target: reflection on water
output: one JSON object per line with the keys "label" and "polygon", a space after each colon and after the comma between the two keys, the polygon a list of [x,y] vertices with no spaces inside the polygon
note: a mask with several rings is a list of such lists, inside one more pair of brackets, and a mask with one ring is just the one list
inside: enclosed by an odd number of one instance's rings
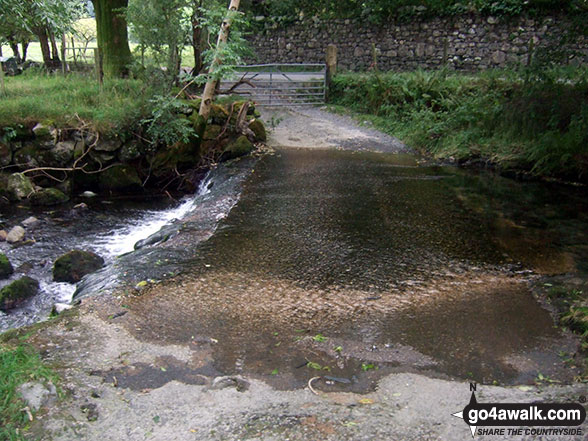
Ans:
{"label": "reflection on water", "polygon": [[[315,373],[302,366],[309,360],[328,368],[332,375],[356,379],[358,389],[366,388],[377,375],[394,370],[422,369],[487,382],[519,382],[532,380],[538,373],[566,377],[557,353],[574,347],[556,328],[547,312],[538,305],[528,290],[529,270],[553,274],[583,268],[586,260],[587,209],[582,189],[562,189],[539,184],[519,183],[489,175],[476,175],[449,167],[419,166],[408,156],[336,151],[282,150],[260,162],[245,187],[241,199],[211,238],[197,249],[185,276],[155,288],[132,301],[127,326],[142,338],[189,343],[198,335],[216,338],[214,367],[224,373],[247,371],[282,387],[301,386]],[[311,338],[318,333],[330,337],[326,342]],[[368,366],[375,363],[380,368],[377,372]]]}

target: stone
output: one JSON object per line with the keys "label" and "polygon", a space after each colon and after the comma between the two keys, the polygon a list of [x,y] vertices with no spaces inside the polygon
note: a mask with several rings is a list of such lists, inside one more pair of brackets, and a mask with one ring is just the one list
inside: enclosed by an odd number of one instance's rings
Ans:
{"label": "stone", "polygon": [[46,148],[50,148],[54,146],[57,140],[59,132],[49,121],[45,123],[37,123],[32,129],[36,142],[41,146]]}
{"label": "stone", "polygon": [[53,281],[60,282],[77,283],[87,274],[91,273],[103,267],[104,261],[101,257],[94,253],[81,250],[73,250],[59,257],[55,262],[53,268]]}
{"label": "stone", "polygon": [[9,198],[16,201],[20,200],[25,199],[34,192],[34,187],[30,179],[21,173],[14,173],[9,176],[7,182],[7,190],[9,194]]}
{"label": "stone", "polygon": [[142,182],[139,177],[136,169],[127,165],[117,165],[107,169],[99,174],[99,186],[102,190],[113,191],[122,191],[141,188]]}
{"label": "stone", "polygon": [[8,310],[13,309],[19,306],[31,297],[37,294],[39,289],[39,281],[26,276],[13,282],[0,290],[0,310]]}
{"label": "stone", "polygon": [[119,160],[124,163],[130,162],[140,158],[141,156],[141,144],[137,141],[133,140],[124,144],[119,152]]}
{"label": "stone", "polygon": [[0,241],[6,241],[6,240],[8,233],[6,230],[0,230]]}
{"label": "stone", "polygon": [[32,226],[38,223],[39,221],[36,217],[32,216],[30,216],[22,222],[21,223],[23,226],[27,228]]}
{"label": "stone", "polygon": [[12,163],[12,150],[9,144],[5,143],[0,140],[0,166],[6,166]]}
{"label": "stone", "polygon": [[23,240],[25,236],[25,231],[23,227],[19,226],[16,226],[11,229],[7,235],[6,240],[9,243],[15,243],[19,242]]}
{"label": "stone", "polygon": [[100,139],[96,144],[94,147],[95,152],[96,151],[109,152],[113,152],[117,150],[122,147],[122,142],[118,139]]}
{"label": "stone", "polygon": [[97,196],[97,194],[91,191],[85,191],[80,195],[83,197],[88,198],[92,198]]}
{"label": "stone", "polygon": [[249,153],[253,150],[254,146],[247,138],[247,137],[242,135],[234,141],[227,146],[223,153],[223,159],[231,159],[239,157],[245,155]]}
{"label": "stone", "polygon": [[29,200],[32,205],[41,206],[47,206],[58,205],[67,202],[69,199],[69,197],[59,190],[55,188],[46,188],[35,192],[31,196],[30,194]]}
{"label": "stone", "polygon": [[502,51],[498,50],[493,53],[491,59],[492,57],[492,62],[496,64],[503,64],[506,60],[506,54]]}
{"label": "stone", "polygon": [[228,388],[234,388],[240,392],[244,392],[248,390],[250,385],[247,381],[239,377],[235,376],[223,376],[221,377],[215,377],[212,383],[211,389],[216,390],[220,390]]}
{"label": "stone", "polygon": [[203,137],[204,140],[213,140],[217,138],[222,131],[222,127],[220,125],[214,124],[210,124],[206,126]]}
{"label": "stone", "polygon": [[255,135],[256,140],[262,142],[266,142],[267,140],[267,135],[265,127],[263,123],[258,119],[253,119],[249,124],[249,129],[252,130]]}
{"label": "stone", "polygon": [[0,279],[5,279],[9,277],[13,274],[14,270],[13,266],[12,265],[7,257],[4,253],[0,253]]}
{"label": "stone", "polygon": [[50,404],[57,399],[57,388],[51,383],[44,385],[40,383],[35,383],[29,382],[21,385],[17,390],[31,411],[37,411],[42,407]]}
{"label": "stone", "polygon": [[498,23],[499,19],[493,16],[489,16],[487,19],[487,23],[491,25],[494,25]]}
{"label": "stone", "polygon": [[59,167],[66,167],[69,162],[73,160],[76,143],[73,141],[64,141],[56,144],[55,147],[51,150],[51,154],[54,164]]}

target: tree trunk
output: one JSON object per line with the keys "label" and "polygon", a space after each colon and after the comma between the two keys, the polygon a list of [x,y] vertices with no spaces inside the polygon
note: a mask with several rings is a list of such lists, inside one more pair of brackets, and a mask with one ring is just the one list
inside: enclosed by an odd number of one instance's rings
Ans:
{"label": "tree trunk", "polygon": [[14,57],[15,58],[17,63],[20,63],[21,59],[21,58],[17,42],[11,41],[9,44],[12,50]]}
{"label": "tree trunk", "polygon": [[[222,61],[220,55],[219,48],[227,42],[231,23],[230,14],[227,14],[221,25],[217,42],[216,53],[210,68],[209,73],[213,74],[216,68],[222,64]],[[199,114],[205,119],[207,119],[209,115],[217,84],[219,79],[211,78],[206,83],[202,98]],[[231,0],[229,7],[229,11],[238,11],[240,0]]]}
{"label": "tree trunk", "polygon": [[52,32],[49,34],[51,46],[51,52],[52,66],[57,68],[61,65],[58,48],[54,34]]}
{"label": "tree trunk", "polygon": [[39,39],[41,49],[43,61],[47,69],[51,68],[51,56],[48,36],[45,28],[37,29],[36,34]]}
{"label": "tree trunk", "polygon": [[202,52],[201,45],[202,33],[202,29],[200,21],[200,13],[199,9],[202,4],[202,0],[195,0],[193,4],[193,13],[191,18],[192,32],[192,42],[194,58],[194,65],[193,74],[196,75],[199,73],[202,68]]}
{"label": "tree trunk", "polygon": [[128,0],[92,0],[94,5],[97,25],[97,42],[102,54],[104,74],[108,77],[122,77],[128,75],[128,68],[132,60],[131,54],[128,42],[127,22],[123,12],[119,9],[128,7]]}
{"label": "tree trunk", "polygon": [[22,61],[23,63],[26,62],[27,56],[28,51],[29,41],[23,41],[21,42],[22,52]]}

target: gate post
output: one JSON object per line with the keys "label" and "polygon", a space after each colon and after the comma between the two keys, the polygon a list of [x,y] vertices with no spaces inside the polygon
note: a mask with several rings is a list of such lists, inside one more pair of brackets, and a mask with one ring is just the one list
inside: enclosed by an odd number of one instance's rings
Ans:
{"label": "gate post", "polygon": [[337,47],[333,44],[328,44],[326,52],[326,74],[325,95],[328,100],[328,92],[330,88],[332,79],[336,73],[337,69]]}

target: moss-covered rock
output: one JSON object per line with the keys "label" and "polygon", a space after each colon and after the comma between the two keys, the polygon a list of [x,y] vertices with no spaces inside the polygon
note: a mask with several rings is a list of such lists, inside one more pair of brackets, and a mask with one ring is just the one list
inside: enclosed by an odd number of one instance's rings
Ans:
{"label": "moss-covered rock", "polygon": [[229,111],[223,106],[217,104],[213,104],[210,111],[209,118],[213,124],[224,124],[229,116]]}
{"label": "moss-covered rock", "polygon": [[53,268],[53,279],[57,282],[63,282],[76,283],[80,281],[82,277],[99,269],[104,265],[104,261],[101,257],[94,253],[80,250],[73,250],[58,258],[55,262]]}
{"label": "moss-covered rock", "polygon": [[64,141],[56,144],[54,148],[50,152],[53,165],[60,167],[67,167],[72,160],[73,160],[76,143],[73,141]]}
{"label": "moss-covered rock", "polygon": [[141,157],[143,149],[143,147],[139,141],[133,140],[128,142],[123,145],[118,153],[119,160],[124,163],[127,163],[135,160]]}
{"label": "moss-covered rock", "polygon": [[5,279],[9,277],[14,271],[12,265],[6,255],[2,253],[0,253],[0,279]]}
{"label": "moss-covered rock", "polygon": [[34,192],[34,188],[33,184],[30,179],[21,173],[15,173],[8,176],[7,182],[6,189],[8,193],[8,197],[12,200],[16,201],[24,199]]}
{"label": "moss-covered rock", "polygon": [[142,185],[142,182],[138,175],[137,170],[133,167],[126,165],[116,165],[106,170],[99,174],[99,186],[102,190],[115,191],[125,191],[135,189],[140,189]]}
{"label": "moss-covered rock", "polygon": [[67,202],[69,199],[69,197],[59,190],[55,188],[46,188],[35,192],[29,196],[29,200],[32,205],[43,206],[47,206],[58,205]]}
{"label": "moss-covered rock", "polygon": [[238,157],[243,156],[249,153],[253,150],[254,146],[247,138],[247,137],[242,135],[238,137],[235,141],[230,143],[225,149],[223,155],[223,159],[232,159]]}
{"label": "moss-covered rock", "polygon": [[36,144],[42,148],[49,149],[53,148],[57,141],[59,133],[51,121],[45,121],[35,125],[31,130],[34,136]]}
{"label": "moss-covered rock", "polygon": [[39,282],[36,280],[26,276],[11,283],[0,290],[0,310],[7,310],[15,308],[31,297],[37,294],[39,287]]}
{"label": "moss-covered rock", "polygon": [[267,140],[267,135],[264,124],[258,119],[255,119],[249,123],[249,129],[251,129],[255,135],[257,141],[264,142],[268,141]]}
{"label": "moss-covered rock", "polygon": [[204,140],[213,140],[217,138],[220,134],[222,131],[222,126],[214,124],[211,124],[206,126],[203,137]]}
{"label": "moss-covered rock", "polygon": [[14,152],[13,157],[13,161],[21,167],[21,169],[33,168],[41,166],[49,166],[53,165],[51,162],[51,156],[47,150],[43,149],[37,144],[34,142],[25,142],[20,149]]}

